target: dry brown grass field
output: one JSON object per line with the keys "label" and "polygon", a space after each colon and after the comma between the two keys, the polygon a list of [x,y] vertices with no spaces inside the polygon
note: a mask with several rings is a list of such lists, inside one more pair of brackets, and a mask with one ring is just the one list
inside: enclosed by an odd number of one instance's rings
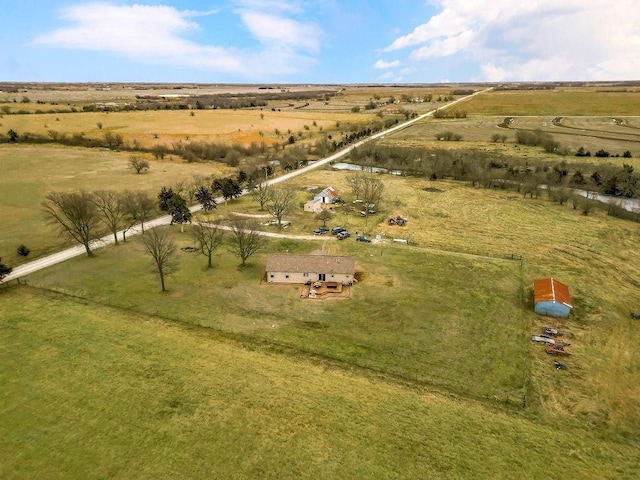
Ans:
{"label": "dry brown grass field", "polygon": [[[4,131],[12,129],[20,134],[27,132],[48,136],[50,130],[70,135],[83,132],[88,138],[101,138],[107,133],[120,134],[126,142],[138,141],[143,147],[150,147],[158,144],[168,146],[178,142],[200,141],[248,144],[252,142],[284,143],[292,133],[297,139],[299,131],[305,139],[314,139],[319,137],[322,130],[332,130],[337,122],[348,123],[365,122],[373,118],[372,114],[360,114],[325,112],[309,112],[298,110],[272,111],[269,107],[262,110],[191,110],[112,112],[92,112],[53,114],[18,114],[4,115],[0,120],[0,127]],[[278,136],[275,132],[276,128],[281,132]]]}

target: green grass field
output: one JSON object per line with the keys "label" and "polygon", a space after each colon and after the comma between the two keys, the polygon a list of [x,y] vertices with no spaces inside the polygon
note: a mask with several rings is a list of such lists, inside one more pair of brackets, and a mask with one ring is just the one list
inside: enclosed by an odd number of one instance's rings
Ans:
{"label": "green grass field", "polygon": [[604,92],[586,88],[560,88],[552,91],[493,91],[475,97],[464,103],[460,108],[471,114],[510,116],[528,116],[589,115],[635,116],[640,115],[640,92]]}
{"label": "green grass field", "polygon": [[[66,292],[75,296],[186,322],[231,332],[237,332],[291,346],[302,351],[455,391],[467,395],[494,399],[520,406],[524,395],[525,367],[523,356],[527,312],[523,311],[518,264],[513,262],[427,253],[388,246],[382,249],[348,242],[333,247],[339,252],[355,255],[365,279],[355,287],[349,300],[323,301],[300,300],[298,286],[259,285],[264,269],[264,255],[253,258],[249,269],[237,270],[239,260],[222,249],[215,270],[203,271],[204,256],[179,251],[181,268],[169,282],[169,295],[158,295],[157,277],[148,273],[149,260],[136,241],[127,245],[101,251],[96,259],[80,258],[29,277],[29,283]],[[270,244],[269,252],[299,251],[306,253],[319,246],[315,243],[301,246],[287,240]],[[191,245],[192,237],[175,227],[176,242],[182,246]]]}
{"label": "green grass field", "polygon": [[[609,217],[600,209],[587,216],[545,198],[525,199],[514,191],[473,188],[458,182],[381,175],[386,195],[367,225],[352,203],[340,209],[328,226],[341,225],[371,236],[382,235],[383,242],[273,240],[242,269],[225,246],[214,256],[215,269],[207,270],[205,256],[178,250],[179,270],[167,279],[168,292],[164,294],[138,239],[97,251],[96,258],[80,257],[24,278],[29,286],[0,285],[0,478],[550,478],[634,479],[640,477],[640,323],[628,314],[640,309],[640,253],[637,248],[640,224]],[[0,154],[5,173],[0,182],[0,257],[16,265],[16,246],[25,242],[34,257],[59,249],[65,242],[44,223],[39,204],[48,190],[144,188],[151,192],[183,178],[221,173],[217,165],[152,161],[150,173],[138,175],[127,169],[128,154],[48,146],[3,145]],[[513,145],[488,144],[494,121],[509,115],[531,115],[516,120],[529,128],[566,114],[557,130],[575,140],[573,129],[597,136],[634,135],[638,125],[634,93],[577,90],[548,92],[493,92],[463,106],[472,116],[466,120],[423,123],[384,141],[463,149],[468,142],[490,151],[515,150]],[[260,285],[266,253],[308,253],[313,250],[353,255],[362,278],[347,299],[301,300],[297,286]],[[298,191],[299,209],[286,216],[293,224],[284,232],[307,235],[320,223],[300,207],[311,195],[309,187],[335,186],[347,202],[351,200],[346,173],[327,168],[286,182]],[[550,275],[570,286],[575,306],[569,320],[550,319],[533,314],[530,295],[533,279]],[[530,342],[529,336],[553,325],[571,342],[567,371],[557,371],[542,346]],[[263,214],[249,197],[220,205],[213,216],[224,217],[234,212]],[[466,130],[465,142],[435,142],[432,130]],[[376,92],[365,87],[350,90],[338,102],[364,102]],[[168,227],[179,247],[194,245],[191,233]],[[386,220],[397,213],[410,219],[406,227],[387,226]],[[146,128],[138,119],[121,129],[139,133]],[[518,154],[544,158],[532,148],[520,147]],[[171,116],[156,120],[167,128],[178,122]],[[394,244],[392,238],[409,238],[410,246]],[[188,126],[198,136],[200,123]],[[523,256],[522,268],[512,254]]]}
{"label": "green grass field", "polygon": [[585,428],[558,427],[492,409],[475,402],[448,397],[349,372],[326,364],[262,351],[261,346],[245,347],[205,329],[189,328],[147,316],[21,287],[0,291],[2,343],[0,350],[0,434],[0,477],[7,479],[38,478],[293,478],[518,478],[547,478],[550,473],[563,478],[634,479],[638,474],[638,447],[601,439]]}
{"label": "green grass field", "polygon": [[138,175],[128,167],[129,154],[96,149],[68,148],[58,146],[0,145],[0,163],[4,172],[0,179],[0,257],[14,265],[26,261],[17,255],[16,248],[23,243],[31,249],[30,259],[55,251],[66,245],[66,239],[60,236],[55,229],[48,224],[41,210],[41,204],[48,192],[55,191],[111,189],[121,191],[126,189],[147,191],[153,195],[164,185],[171,185],[180,179],[189,180],[195,175],[221,175],[231,170],[220,164],[201,164],[185,163],[181,159],[158,161],[149,158],[150,168],[148,172]]}

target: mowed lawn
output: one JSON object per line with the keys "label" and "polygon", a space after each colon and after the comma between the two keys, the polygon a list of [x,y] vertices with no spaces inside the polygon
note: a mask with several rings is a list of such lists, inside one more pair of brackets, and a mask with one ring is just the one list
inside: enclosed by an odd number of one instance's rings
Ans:
{"label": "mowed lawn", "polygon": [[159,161],[149,158],[150,167],[149,172],[137,175],[128,165],[130,153],[112,152],[108,150],[29,145],[0,145],[0,164],[3,172],[0,176],[0,257],[13,265],[26,261],[17,255],[16,250],[19,245],[24,244],[31,249],[30,259],[58,250],[67,244],[65,238],[49,225],[40,205],[50,191],[66,191],[110,189],[120,191],[127,189],[147,191],[154,197],[163,185],[171,185],[180,180],[189,180],[194,175],[220,175],[231,169],[219,164],[196,164],[184,162],[180,159]]}
{"label": "mowed lawn", "polygon": [[147,316],[21,287],[0,290],[0,435],[0,476],[4,479],[120,478],[145,479],[170,478],[294,478],[547,478],[551,474],[560,478],[634,479],[639,475],[637,445],[602,440],[584,428],[560,428],[488,408],[478,403],[425,392],[325,365],[242,347],[205,329],[188,328]]}
{"label": "mowed lawn", "polygon": [[[169,294],[159,294],[158,278],[149,270],[149,261],[138,241],[100,251],[94,259],[80,258],[29,276],[29,284],[58,290],[81,298],[230,332],[239,333],[341,363],[380,372],[422,384],[448,389],[463,395],[485,398],[522,407],[526,377],[525,362],[526,310],[522,302],[518,262],[425,252],[388,246],[362,245],[352,241],[339,243],[332,239],[326,247],[333,253],[354,255],[363,279],[353,288],[349,299],[319,300],[300,299],[300,286],[261,285],[265,262],[264,254],[252,257],[248,269],[238,269],[239,259],[231,255],[227,247],[221,248],[212,270],[205,270],[205,256],[178,250],[179,269],[168,281]],[[308,253],[322,244],[288,241],[270,242],[266,252]],[[170,229],[179,247],[192,245],[193,239],[188,230],[182,235],[176,225]]]}

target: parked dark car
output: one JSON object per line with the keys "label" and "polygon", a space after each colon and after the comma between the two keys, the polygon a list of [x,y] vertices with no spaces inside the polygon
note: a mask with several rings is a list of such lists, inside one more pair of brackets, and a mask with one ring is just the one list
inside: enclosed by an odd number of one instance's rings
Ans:
{"label": "parked dark car", "polygon": [[365,236],[364,236],[358,235],[360,236],[356,236],[355,240],[360,242],[371,243],[371,239]]}
{"label": "parked dark car", "polygon": [[327,234],[329,231],[329,229],[325,227],[320,227],[316,229],[313,232],[314,235],[320,235]]}
{"label": "parked dark car", "polygon": [[337,238],[340,240],[343,240],[349,237],[350,237],[350,235],[348,231],[344,230],[345,231],[342,231],[337,234]]}
{"label": "parked dark car", "polygon": [[334,227],[331,229],[331,233],[334,235],[336,235],[341,232],[346,231],[347,231],[347,229],[343,227]]}

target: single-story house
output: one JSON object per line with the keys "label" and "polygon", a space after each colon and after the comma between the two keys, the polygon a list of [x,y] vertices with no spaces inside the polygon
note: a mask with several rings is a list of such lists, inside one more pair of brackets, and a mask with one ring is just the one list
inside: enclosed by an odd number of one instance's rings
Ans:
{"label": "single-story house", "polygon": [[266,263],[266,282],[271,283],[283,283],[304,284],[308,282],[339,282],[343,284],[350,284],[354,282],[355,268],[355,261],[353,257],[346,256],[327,255],[320,253],[307,255],[288,255],[276,254],[268,255]]}
{"label": "single-story house", "polygon": [[539,279],[534,281],[534,308],[536,313],[544,315],[567,318],[573,306],[568,286],[561,283],[553,278]]}
{"label": "single-story house", "polygon": [[317,213],[333,205],[334,201],[339,198],[338,191],[331,186],[326,188],[317,194],[313,199],[309,201],[304,204],[304,211],[313,212]]}

